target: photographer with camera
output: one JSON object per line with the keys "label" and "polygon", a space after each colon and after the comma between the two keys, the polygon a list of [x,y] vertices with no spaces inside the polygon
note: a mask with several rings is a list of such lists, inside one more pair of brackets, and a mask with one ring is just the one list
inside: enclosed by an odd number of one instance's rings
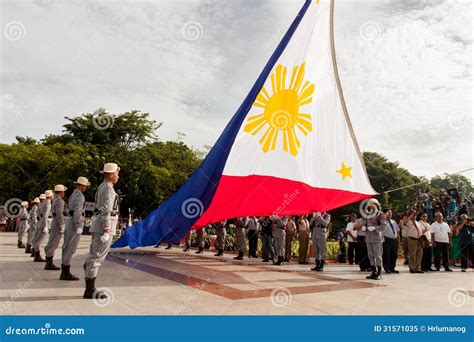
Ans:
{"label": "photographer with camera", "polygon": [[461,221],[456,229],[458,233],[460,241],[461,255],[461,271],[466,272],[468,265],[468,261],[471,260],[471,268],[474,264],[474,225],[471,218],[469,218],[465,213],[460,216]]}

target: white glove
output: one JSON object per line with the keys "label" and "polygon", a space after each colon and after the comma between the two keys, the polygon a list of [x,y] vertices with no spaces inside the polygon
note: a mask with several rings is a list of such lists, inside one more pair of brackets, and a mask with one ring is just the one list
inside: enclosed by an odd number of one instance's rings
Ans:
{"label": "white glove", "polygon": [[43,230],[43,233],[46,234],[48,233],[48,229],[46,226]]}
{"label": "white glove", "polygon": [[65,225],[61,225],[60,228],[60,233],[62,233],[62,235],[65,231]]}
{"label": "white glove", "polygon": [[368,229],[369,232],[370,230],[370,232],[375,230],[375,227],[374,226],[370,226],[366,229]]}
{"label": "white glove", "polygon": [[103,243],[105,243],[109,240],[110,234],[106,232],[100,237],[102,238],[100,238]]}
{"label": "white glove", "polygon": [[76,232],[77,235],[81,235],[83,232],[83,228],[78,228],[77,227]]}

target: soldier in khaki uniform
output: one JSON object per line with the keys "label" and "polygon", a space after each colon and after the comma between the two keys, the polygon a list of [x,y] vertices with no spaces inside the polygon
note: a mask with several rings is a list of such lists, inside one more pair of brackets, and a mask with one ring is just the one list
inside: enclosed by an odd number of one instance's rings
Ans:
{"label": "soldier in khaki uniform", "polygon": [[283,217],[275,216],[271,216],[273,224],[272,228],[273,240],[275,251],[276,257],[277,255],[277,260],[272,264],[279,266],[283,264],[285,251],[285,242],[286,234],[285,229],[288,219],[287,215]]}
{"label": "soldier in khaki uniform", "polygon": [[225,220],[220,222],[219,222],[214,225],[217,237],[216,242],[216,249],[219,251],[213,256],[223,256],[223,254],[225,246],[226,228],[227,221]]}
{"label": "soldier in khaki uniform", "polygon": [[39,220],[38,224],[33,241],[33,246],[35,255],[34,262],[45,262],[46,260],[42,258],[40,252],[40,248],[41,244],[49,231],[50,225],[51,203],[53,196],[53,190],[46,190],[44,196],[45,194],[45,199],[43,203],[41,203],[38,209],[39,215]]}
{"label": "soldier in khaki uniform", "polygon": [[37,214],[38,204],[40,203],[40,199],[38,197],[33,200],[32,205],[30,212],[29,219],[29,227],[27,237],[27,243],[25,251],[25,253],[31,253],[32,241],[36,229],[37,221],[38,223]]}
{"label": "soldier in khaki uniform", "polygon": [[361,224],[366,226],[366,238],[367,252],[371,267],[371,274],[365,278],[369,279],[378,280],[382,279],[381,273],[382,269],[383,261],[382,257],[383,253],[383,244],[384,238],[382,233],[386,228],[386,220],[382,211],[378,210],[379,202],[375,199],[370,199],[367,203],[367,208],[369,212],[363,223],[360,223],[354,227],[359,229]]}
{"label": "soldier in khaki uniform", "polygon": [[21,209],[19,214],[19,218],[18,235],[18,242],[17,247],[19,248],[23,248],[27,247],[23,244],[23,237],[25,233],[28,229],[28,222],[29,214],[27,209],[28,207],[28,203],[27,201],[23,201],[22,203],[21,201]]}
{"label": "soldier in khaki uniform", "polygon": [[244,217],[239,217],[235,220],[236,224],[235,231],[235,235],[238,253],[238,256],[234,257],[234,259],[239,260],[243,260],[246,246],[245,245],[245,236],[246,218]]}
{"label": "soldier in khaki uniform", "polygon": [[36,213],[36,225],[35,230],[32,235],[31,244],[31,253],[30,257],[35,257],[34,242],[38,233],[39,229],[38,228],[40,220],[40,212],[42,209],[42,205],[46,198],[45,194],[43,193],[44,194],[40,194],[38,198],[40,202],[37,206]]}
{"label": "soldier in khaki uniform", "polygon": [[64,199],[66,187],[62,185],[56,185],[54,188],[55,196],[52,203],[51,208],[52,217],[50,233],[48,242],[45,248],[46,261],[45,270],[59,270],[60,268],[53,263],[54,254],[59,245],[65,230],[65,218],[68,214]]}
{"label": "soldier in khaki uniform", "polygon": [[75,281],[80,279],[73,275],[70,271],[71,262],[72,258],[75,253],[80,240],[84,225],[84,212],[85,198],[83,193],[91,183],[84,177],[79,177],[75,183],[75,187],[74,191],[70,197],[68,202],[69,216],[66,221],[66,226],[64,236],[64,240],[62,248],[62,259],[60,280]]}
{"label": "soldier in khaki uniform", "polygon": [[117,229],[119,210],[118,206],[119,198],[114,189],[114,185],[118,182],[120,169],[116,163],[105,163],[103,170],[104,180],[97,189],[95,197],[95,216],[91,224],[91,242],[89,254],[87,255],[84,266],[85,272],[85,284],[86,286],[83,298],[94,299],[103,299],[107,298],[105,293],[95,288],[95,282],[100,265],[105,259],[108,253]]}
{"label": "soldier in khaki uniform", "polygon": [[285,254],[284,261],[286,262],[290,262],[291,258],[292,250],[292,243],[294,239],[296,232],[296,225],[290,215],[288,222],[285,228],[285,233],[286,231],[285,238]]}
{"label": "soldier in khaki uniform", "polygon": [[328,233],[328,226],[330,222],[331,218],[330,214],[325,212],[323,213],[316,212],[310,222],[310,227],[312,227],[312,239],[313,243],[315,260],[316,266],[310,270],[319,272],[323,271],[325,262],[326,254],[326,244]]}
{"label": "soldier in khaki uniform", "polygon": [[205,228],[199,228],[201,229],[196,229],[196,237],[198,249],[199,250],[194,253],[198,254],[203,254],[205,244],[204,242]]}
{"label": "soldier in khaki uniform", "polygon": [[192,231],[189,231],[185,237],[185,249],[184,247],[183,252],[189,252],[191,246],[192,240]]}

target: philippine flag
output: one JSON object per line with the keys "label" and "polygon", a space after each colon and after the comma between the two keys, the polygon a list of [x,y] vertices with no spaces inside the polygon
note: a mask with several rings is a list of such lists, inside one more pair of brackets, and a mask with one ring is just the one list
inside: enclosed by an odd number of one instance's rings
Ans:
{"label": "philippine flag", "polygon": [[149,246],[165,240],[171,242],[179,241],[191,228],[199,228],[221,220],[244,216],[294,215],[329,210],[370,197],[377,194],[370,185],[362,157],[353,132],[345,105],[337,73],[333,35],[333,17],[334,3],[329,0],[307,0],[249,93],[201,165],[178,191],[144,220],[126,230],[125,234],[113,247],[129,247]]}

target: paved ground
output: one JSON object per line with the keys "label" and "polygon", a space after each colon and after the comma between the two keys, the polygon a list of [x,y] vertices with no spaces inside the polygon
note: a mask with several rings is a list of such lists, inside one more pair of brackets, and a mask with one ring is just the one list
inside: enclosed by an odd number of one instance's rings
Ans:
{"label": "paved ground", "polygon": [[[100,315],[104,314],[145,315],[176,315],[180,314],[215,315],[293,314],[314,315],[367,315],[474,314],[474,279],[472,270],[462,274],[458,268],[452,273],[409,274],[406,266],[399,265],[400,275],[384,275],[383,281],[368,281],[356,266],[333,264],[328,265],[323,273],[309,272],[310,265],[299,265],[294,263],[280,267],[262,263],[259,258],[241,262],[232,260],[233,255],[217,258],[210,252],[200,255],[185,253],[176,247],[169,252],[163,249],[149,248],[132,251],[128,249],[114,250],[101,268],[97,285],[109,293],[109,299],[101,302],[82,299],[84,281],[68,282],[58,280],[59,271],[45,271],[43,263],[36,263],[22,250],[16,248],[16,236],[12,233],[0,233],[0,314],[15,315]],[[83,278],[82,265],[88,247],[89,237],[83,237],[72,267],[72,271]],[[56,253],[56,263],[60,265],[60,249]]]}

